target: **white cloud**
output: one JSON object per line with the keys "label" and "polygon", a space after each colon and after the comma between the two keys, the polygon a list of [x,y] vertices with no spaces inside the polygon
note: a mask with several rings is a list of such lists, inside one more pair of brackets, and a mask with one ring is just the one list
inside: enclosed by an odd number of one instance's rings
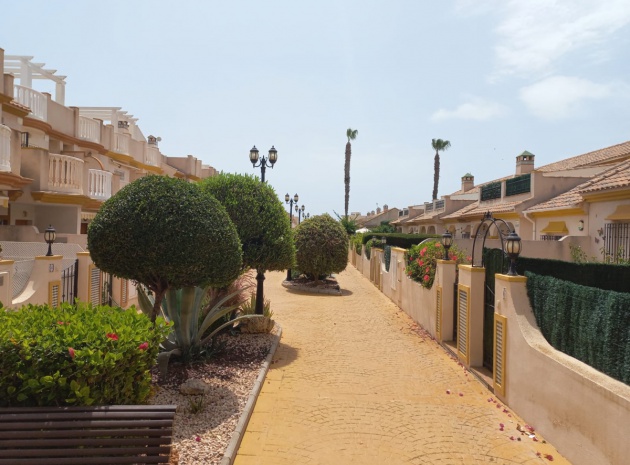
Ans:
{"label": "white cloud", "polygon": [[431,116],[431,120],[438,121],[449,119],[460,119],[480,121],[488,120],[502,115],[507,112],[507,108],[500,104],[479,98],[473,97],[470,101],[462,104],[453,110],[439,109]]}
{"label": "white cloud", "polygon": [[520,98],[533,114],[543,119],[550,120],[557,120],[579,115],[583,109],[584,100],[597,100],[609,97],[613,92],[613,84],[598,84],[588,80],[575,77],[561,76],[553,76],[521,89]]}
{"label": "white cloud", "polygon": [[627,0],[511,0],[504,1],[489,0],[459,0],[455,10],[461,13],[478,14],[492,12],[500,18],[496,32],[499,37],[499,43],[494,47],[498,64],[495,77],[505,75],[517,75],[527,77],[544,75],[553,72],[559,59],[570,53],[587,49],[591,55],[587,58],[598,60],[605,56],[600,47],[617,31],[630,23],[630,6]]}

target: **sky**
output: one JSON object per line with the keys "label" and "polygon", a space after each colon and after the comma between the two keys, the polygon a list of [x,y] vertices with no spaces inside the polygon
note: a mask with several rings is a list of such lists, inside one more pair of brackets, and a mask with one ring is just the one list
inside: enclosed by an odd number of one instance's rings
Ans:
{"label": "sky", "polygon": [[385,205],[401,208],[430,201],[433,187],[433,138],[449,140],[452,146],[442,154],[438,197],[458,191],[463,174],[472,173],[477,184],[515,173],[515,157],[525,150],[535,154],[536,167],[630,140],[630,2],[624,0],[444,0],[437,2],[411,0],[292,0],[176,1],[4,0],[0,22],[0,46],[7,55],[28,55],[66,77],[66,106],[118,106],[135,116],[143,133],[161,137],[160,151],[173,158],[191,154],[220,171],[260,175],[260,168],[253,169],[247,155],[254,144],[265,156],[272,145],[279,151],[275,168],[266,170],[266,179],[284,202],[284,193],[297,194],[309,214],[344,213],[344,165],[347,128],[359,130],[352,147],[349,211],[365,213]]}

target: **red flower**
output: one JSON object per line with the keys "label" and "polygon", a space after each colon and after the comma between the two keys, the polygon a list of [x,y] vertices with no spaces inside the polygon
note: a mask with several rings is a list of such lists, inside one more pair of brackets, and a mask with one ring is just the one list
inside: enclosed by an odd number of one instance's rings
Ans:
{"label": "red flower", "polygon": [[427,282],[429,281],[430,277],[427,275],[426,274],[423,278],[424,281]]}
{"label": "red flower", "polygon": [[545,454],[545,456],[544,456],[547,460],[552,461],[554,460],[552,455],[550,454]]}
{"label": "red flower", "polygon": [[59,325],[63,325],[66,324],[62,321],[57,321],[57,324]]}
{"label": "red flower", "polygon": [[438,242],[436,243],[435,244],[436,247],[441,247],[441,243]]}
{"label": "red flower", "polygon": [[148,349],[149,345],[148,346],[148,342],[145,342],[141,344],[138,347],[139,350],[144,350]]}
{"label": "red flower", "polygon": [[427,248],[425,247],[421,250],[420,255],[423,256],[426,254],[427,250]]}
{"label": "red flower", "polygon": [[112,340],[116,341],[120,338],[114,333],[107,333],[107,338]]}
{"label": "red flower", "polygon": [[421,260],[418,260],[418,264],[419,266],[423,266],[424,264],[425,263]]}
{"label": "red flower", "polygon": [[71,347],[69,347],[68,350],[70,356],[73,360],[75,357],[75,350]]}

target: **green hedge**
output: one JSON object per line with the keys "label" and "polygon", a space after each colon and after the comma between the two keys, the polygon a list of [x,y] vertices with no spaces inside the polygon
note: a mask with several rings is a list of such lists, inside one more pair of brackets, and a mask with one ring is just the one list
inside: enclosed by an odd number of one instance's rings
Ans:
{"label": "green hedge", "polygon": [[613,292],[580,285],[548,276],[526,272],[528,296],[538,324],[545,338],[555,348],[626,384],[630,384],[630,293]]}
{"label": "green hedge", "polygon": [[557,260],[543,259],[523,257],[519,257],[516,263],[518,273],[523,275],[527,272],[553,277],[581,285],[619,292],[629,292],[630,288],[630,266],[626,265],[621,265],[598,263],[576,263]]}
{"label": "green hedge", "polygon": [[28,305],[16,311],[0,309],[0,407],[15,406],[45,406],[131,404],[145,403],[151,391],[151,379],[150,368],[155,364],[160,344],[171,331],[165,321],[159,317],[154,328],[149,318],[132,308],[127,310],[117,308],[80,305],[76,308],[66,304],[58,308],[51,308],[46,305]]}
{"label": "green hedge", "polygon": [[441,238],[441,235],[415,234],[391,233],[375,233],[367,232],[363,234],[362,239],[363,244],[366,244],[371,238],[386,238],[386,244],[392,246],[408,249],[415,245],[416,245],[428,238]]}

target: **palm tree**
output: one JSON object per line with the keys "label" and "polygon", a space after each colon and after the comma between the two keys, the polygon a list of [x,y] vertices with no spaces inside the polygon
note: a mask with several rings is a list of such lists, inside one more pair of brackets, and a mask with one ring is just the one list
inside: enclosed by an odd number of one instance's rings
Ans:
{"label": "palm tree", "polygon": [[345,188],[345,218],[348,218],[349,195],[350,187],[350,169],[351,147],[351,140],[355,140],[358,134],[358,130],[354,130],[348,127],[346,134],[348,141],[346,145],[345,154],[344,178]]}
{"label": "palm tree", "polygon": [[439,178],[440,166],[440,161],[439,152],[447,150],[451,145],[448,140],[436,139],[432,139],[432,146],[436,151],[434,162],[434,183],[433,187],[432,200],[437,200]]}

